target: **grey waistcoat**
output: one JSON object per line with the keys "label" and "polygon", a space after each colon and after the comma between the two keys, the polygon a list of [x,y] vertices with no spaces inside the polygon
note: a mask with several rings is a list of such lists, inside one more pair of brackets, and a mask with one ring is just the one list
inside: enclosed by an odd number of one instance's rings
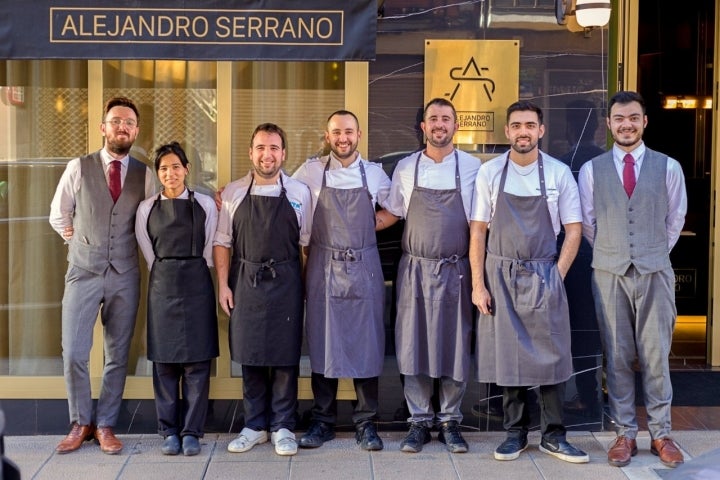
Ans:
{"label": "grey waistcoat", "polygon": [[666,185],[667,156],[647,148],[636,186],[631,198],[627,197],[613,161],[612,150],[593,159],[594,193],[594,206],[596,218],[596,227],[592,266],[596,269],[610,272],[617,275],[624,275],[631,264],[642,274],[652,273],[671,267],[669,256],[666,225],[665,221],[668,209],[668,195]]}
{"label": "grey waistcoat", "polygon": [[144,199],[146,166],[131,157],[121,194],[116,203],[113,202],[104,173],[99,151],[80,158],[81,172],[81,181],[80,188],[76,195],[76,202],[73,220],[74,233],[69,248],[68,259],[70,263],[97,274],[103,273],[110,264],[121,274],[138,266],[138,252],[134,229],[136,212],[139,203]]}

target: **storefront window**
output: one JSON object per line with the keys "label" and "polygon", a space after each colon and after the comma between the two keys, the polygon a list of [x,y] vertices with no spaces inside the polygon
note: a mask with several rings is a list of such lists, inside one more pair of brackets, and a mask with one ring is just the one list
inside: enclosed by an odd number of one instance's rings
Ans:
{"label": "storefront window", "polygon": [[322,150],[326,119],[330,113],[344,107],[345,97],[344,64],[336,62],[236,62],[233,66],[233,99],[232,180],[237,179],[247,174],[251,166],[248,154],[251,133],[258,124],[268,122],[275,123],[285,130],[288,140],[285,170],[290,174],[306,159]]}
{"label": "storefront window", "polygon": [[87,103],[87,62],[69,61],[1,61],[0,69],[0,375],[62,375],[60,332],[61,304],[67,253],[62,240],[51,228],[48,222],[49,207],[55,188],[68,160],[83,153],[86,149],[88,132]]}

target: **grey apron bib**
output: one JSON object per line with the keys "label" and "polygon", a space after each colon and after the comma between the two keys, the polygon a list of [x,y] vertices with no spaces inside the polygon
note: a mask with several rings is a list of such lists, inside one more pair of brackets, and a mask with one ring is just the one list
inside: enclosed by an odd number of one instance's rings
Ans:
{"label": "grey apron bib", "polygon": [[330,159],[323,174],[322,184],[314,214],[307,270],[306,330],[312,371],[330,378],[366,378],[379,376],[383,367],[385,343],[384,320],[384,282],[375,235],[375,214],[362,162],[360,168],[363,187],[344,189],[328,187],[325,178],[329,167]]}
{"label": "grey apron bib", "polygon": [[293,366],[298,364],[302,339],[302,285],[299,249],[299,227],[296,213],[288,200],[281,176],[281,195],[277,197],[250,195],[254,178],[233,217],[233,252],[229,281],[234,297],[235,307],[232,312],[229,333],[231,357],[235,362],[251,366]]}
{"label": "grey apron bib", "polygon": [[542,155],[538,156],[538,167],[541,196],[517,196],[504,192],[509,162],[509,155],[501,176],[495,211],[489,233],[485,271],[486,285],[494,300],[493,315],[479,315],[477,338],[478,377],[480,382],[493,383],[504,386],[554,385],[565,381],[572,375],[568,305],[564,285],[556,266],[557,250],[556,238],[548,209]]}
{"label": "grey apron bib", "polygon": [[402,241],[403,253],[398,267],[397,288],[397,318],[395,332],[397,359],[400,372],[407,375],[427,375],[434,378],[450,377],[457,381],[467,381],[470,367],[470,339],[473,317],[470,269],[468,256],[469,228],[462,200],[458,153],[455,151],[455,189],[438,190],[419,187],[417,180],[421,151],[416,160],[414,185],[409,204]]}
{"label": "grey apron bib", "polygon": [[155,362],[170,363],[188,363],[204,361],[219,356],[215,290],[209,269],[203,255],[205,240],[205,212],[190,190],[188,199],[162,199],[159,193],[148,216],[147,228],[155,256],[150,275],[148,291],[148,318],[147,322],[148,359]]}

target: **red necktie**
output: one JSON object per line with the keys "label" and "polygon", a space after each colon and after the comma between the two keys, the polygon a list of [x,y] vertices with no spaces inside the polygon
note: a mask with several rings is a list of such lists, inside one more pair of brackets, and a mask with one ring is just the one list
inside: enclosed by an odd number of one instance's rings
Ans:
{"label": "red necktie", "polygon": [[624,188],[627,194],[628,198],[630,198],[634,190],[636,184],[636,180],[634,168],[635,163],[634,159],[631,154],[627,153],[624,158],[623,181]]}
{"label": "red necktie", "polygon": [[121,161],[115,160],[110,162],[109,169],[109,190],[114,202],[116,202],[120,195],[121,191]]}

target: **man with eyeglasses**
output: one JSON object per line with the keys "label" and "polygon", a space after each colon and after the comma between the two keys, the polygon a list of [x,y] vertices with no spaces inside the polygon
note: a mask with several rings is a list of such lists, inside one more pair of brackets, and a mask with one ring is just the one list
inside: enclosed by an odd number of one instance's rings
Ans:
{"label": "man with eyeglasses", "polygon": [[[56,452],[62,454],[79,449],[84,441],[95,438],[105,454],[119,454],[123,443],[112,434],[120,409],[125,383],[129,348],[134,328],[139,299],[139,271],[137,245],[134,229],[136,210],[141,201],[155,193],[154,174],[142,163],[128,155],[138,133],[138,110],[130,98],[114,97],[106,103],[100,129],[106,141],[101,150],[70,161],[60,180],[52,202],[49,220],[52,227],[68,244],[68,270],[65,277],[65,289],[62,304],[62,340],[64,371],[72,431],[56,446]],[[88,364],[98,308],[104,329],[104,368],[94,421]]]}

